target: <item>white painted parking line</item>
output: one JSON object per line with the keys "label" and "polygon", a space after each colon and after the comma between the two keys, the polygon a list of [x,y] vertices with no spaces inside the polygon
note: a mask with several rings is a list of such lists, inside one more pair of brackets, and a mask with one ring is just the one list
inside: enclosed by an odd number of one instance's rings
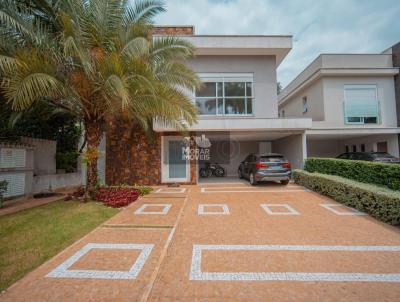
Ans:
{"label": "white painted parking line", "polygon": [[179,194],[184,193],[186,192],[186,188],[159,188],[153,193],[161,194],[159,193],[168,194]]}
{"label": "white painted parking line", "polygon": [[[230,213],[229,208],[227,204],[199,204],[198,207],[198,215],[229,215]],[[216,208],[214,207],[219,207],[223,210],[221,211],[207,211],[206,209],[207,207],[211,207]]]}
{"label": "white painted parking line", "polygon": [[[300,215],[300,213],[288,204],[260,204],[261,207],[267,214],[272,215]],[[287,209],[283,211],[278,211],[272,209],[274,208],[283,208]]]}
{"label": "white painted parking line", "polygon": [[[46,275],[46,277],[59,278],[79,278],[102,279],[134,279],[137,277],[148,258],[154,246],[153,244],[120,244],[98,243],[89,243],[73,255],[52,271]],[[94,249],[105,249],[118,250],[122,249],[135,250],[141,250],[140,254],[132,266],[128,271],[118,271],[96,270],[86,270],[78,269],[80,270],[68,269],[84,255]]]}
{"label": "white painted parking line", "polygon": [[305,189],[295,189],[291,190],[287,189],[280,189],[276,190],[272,189],[266,189],[268,190],[255,188],[249,189],[241,189],[229,190],[229,188],[228,187],[223,189],[219,188],[211,188],[203,187],[205,188],[201,188],[201,193],[206,193],[210,194],[215,193],[255,193],[259,192],[264,193],[277,193],[286,192],[284,193],[291,192],[308,192],[311,190]]}
{"label": "white painted parking line", "polygon": [[[172,205],[173,204],[144,204],[134,212],[134,214],[139,215],[166,215],[170,209]],[[152,207],[160,207],[164,208],[160,211],[144,211],[147,209]]]}
{"label": "white painted parking line", "polygon": [[400,273],[378,273],[380,274],[355,272],[349,273],[340,273],[320,272],[316,273],[310,272],[204,272],[201,270],[202,252],[206,250],[223,251],[235,251],[239,250],[250,251],[338,251],[367,252],[371,251],[388,252],[400,252],[400,246],[329,246],[307,245],[199,245],[195,244],[193,247],[191,268],[189,280],[210,281],[304,281],[341,282],[400,282]]}
{"label": "white painted parking line", "polygon": [[[320,206],[336,214],[336,215],[347,216],[359,216],[368,215],[353,208],[345,206],[346,205],[336,204],[320,204]],[[342,208],[348,210],[346,211],[338,211],[334,208]]]}

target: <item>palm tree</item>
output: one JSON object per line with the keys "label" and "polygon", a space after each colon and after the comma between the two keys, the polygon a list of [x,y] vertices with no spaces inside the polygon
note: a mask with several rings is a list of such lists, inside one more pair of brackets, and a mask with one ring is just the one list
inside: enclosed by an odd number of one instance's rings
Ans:
{"label": "palm tree", "polygon": [[114,117],[129,119],[141,126],[146,131],[150,130],[154,119],[182,130],[196,121],[197,110],[186,92],[198,86],[200,82],[196,74],[184,64],[185,60],[193,55],[193,46],[182,38],[168,36],[152,38],[152,21],[155,15],[164,11],[164,2],[159,0],[138,0],[133,5],[127,0],[67,0],[54,2],[50,0],[37,0],[32,2],[46,2],[54,14],[43,21],[38,9],[22,4],[27,1],[7,0],[0,3],[0,62],[1,88],[7,101],[15,111],[25,110],[39,101],[45,101],[81,117],[85,128],[85,138],[87,142],[87,190],[93,196],[97,180],[97,150],[102,136],[102,126],[107,118]]}

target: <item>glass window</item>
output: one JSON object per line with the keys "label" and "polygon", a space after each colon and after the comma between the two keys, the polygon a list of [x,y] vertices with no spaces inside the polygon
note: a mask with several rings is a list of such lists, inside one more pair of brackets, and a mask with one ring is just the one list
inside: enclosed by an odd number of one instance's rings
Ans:
{"label": "glass window", "polygon": [[216,95],[216,84],[218,83],[210,82],[205,82],[200,89],[196,91],[196,96],[199,97],[215,97]]}
{"label": "glass window", "polygon": [[350,124],[354,123],[357,124],[378,123],[379,115],[379,103],[377,99],[377,89],[375,85],[345,85],[345,99],[344,106],[345,118],[345,122]]}
{"label": "glass window", "polygon": [[195,102],[196,102],[196,105],[199,111],[199,114],[204,115],[215,115],[216,113],[216,99],[202,98],[197,98]]}
{"label": "glass window", "polygon": [[214,78],[208,76],[201,88],[195,91],[195,102],[198,108],[200,115],[249,115],[253,114],[253,83],[251,78],[247,75],[242,78],[237,76],[233,77],[216,77],[213,83]]}
{"label": "glass window", "polygon": [[303,97],[303,109],[302,113],[304,114],[308,112],[308,103],[307,96]]}

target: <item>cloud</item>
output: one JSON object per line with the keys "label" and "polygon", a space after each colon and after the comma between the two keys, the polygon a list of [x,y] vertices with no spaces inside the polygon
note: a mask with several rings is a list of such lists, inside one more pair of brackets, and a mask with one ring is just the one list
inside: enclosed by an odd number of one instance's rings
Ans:
{"label": "cloud", "polygon": [[285,86],[315,58],[321,53],[379,53],[400,40],[400,27],[397,22],[400,14],[400,0],[363,0],[307,0],[295,1],[283,0],[279,1],[265,0],[168,0],[167,5],[167,12],[156,18],[157,24],[174,25],[195,25],[196,34],[293,34],[293,48],[287,57],[278,69],[278,79]]}

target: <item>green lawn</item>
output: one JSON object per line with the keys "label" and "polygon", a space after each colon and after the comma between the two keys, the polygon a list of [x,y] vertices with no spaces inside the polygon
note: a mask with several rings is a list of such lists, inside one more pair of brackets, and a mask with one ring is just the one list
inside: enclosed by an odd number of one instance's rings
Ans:
{"label": "green lawn", "polygon": [[97,226],[118,212],[118,210],[106,207],[99,203],[93,202],[84,203],[75,201],[58,201],[53,203],[12,214],[0,217],[0,291],[3,290],[32,270],[89,232]]}

